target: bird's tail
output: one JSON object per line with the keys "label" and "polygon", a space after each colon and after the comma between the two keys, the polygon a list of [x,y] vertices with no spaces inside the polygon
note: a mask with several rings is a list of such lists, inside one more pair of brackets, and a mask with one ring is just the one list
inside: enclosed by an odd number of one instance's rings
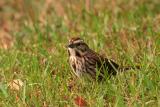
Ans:
{"label": "bird's tail", "polygon": [[137,65],[135,66],[122,66],[118,69],[121,71],[133,70],[132,69],[134,70],[142,68],[141,67]]}

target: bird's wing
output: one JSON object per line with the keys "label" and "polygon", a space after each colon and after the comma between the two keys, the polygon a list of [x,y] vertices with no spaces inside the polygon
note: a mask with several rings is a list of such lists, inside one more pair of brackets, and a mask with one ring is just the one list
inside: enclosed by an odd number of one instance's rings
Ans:
{"label": "bird's wing", "polygon": [[104,74],[104,71],[108,71],[108,74],[112,74],[115,75],[119,66],[118,64],[117,64],[113,61],[103,57],[104,56],[102,56],[91,50],[90,52],[86,54],[89,60],[94,64],[96,64],[93,66],[97,66],[97,68],[102,72],[100,73]]}

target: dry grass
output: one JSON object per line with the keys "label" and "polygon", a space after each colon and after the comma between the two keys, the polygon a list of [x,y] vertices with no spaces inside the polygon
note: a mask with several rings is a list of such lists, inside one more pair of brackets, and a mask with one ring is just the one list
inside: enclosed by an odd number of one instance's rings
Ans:
{"label": "dry grass", "polygon": [[[72,0],[24,0],[1,0],[0,5],[0,63],[0,106],[6,107],[13,106],[27,107],[34,106],[52,107],[59,106],[75,106],[81,103],[88,106],[93,107],[113,106],[118,107],[124,106],[131,107],[135,106],[150,107],[158,107],[160,104],[160,81],[159,83],[160,59],[159,57],[160,53],[160,25],[160,4],[159,0],[88,0],[84,0],[80,1]],[[81,80],[75,79],[74,75],[71,74],[71,70],[67,62],[67,53],[64,47],[67,42],[67,38],[78,35],[83,38],[89,45],[94,50],[108,57],[113,59],[118,63],[122,65],[139,65],[143,67],[139,70],[132,70],[129,72],[121,74],[113,78],[107,80],[103,83],[98,83],[94,81],[90,81],[83,78]],[[21,81],[22,85],[13,83],[19,89],[13,91],[14,87],[10,88],[11,84],[15,80]]]}

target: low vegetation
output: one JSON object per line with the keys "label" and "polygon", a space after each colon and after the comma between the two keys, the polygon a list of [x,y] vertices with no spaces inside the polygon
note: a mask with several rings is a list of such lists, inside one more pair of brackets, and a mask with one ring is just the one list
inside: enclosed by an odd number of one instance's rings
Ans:
{"label": "low vegetation", "polygon": [[[2,0],[0,3],[0,60],[0,107],[7,107],[65,107],[75,106],[100,107],[156,107],[160,106],[160,25],[160,1],[158,0],[92,0],[79,1],[73,0],[31,0]],[[87,78],[78,79],[73,75],[70,67],[67,61],[68,55],[65,46],[67,43],[69,38],[75,36],[80,36],[87,42],[92,49],[112,59],[121,65],[129,65],[133,66],[137,65],[141,66],[141,69],[131,70],[113,77],[103,82],[98,82],[86,79]]]}

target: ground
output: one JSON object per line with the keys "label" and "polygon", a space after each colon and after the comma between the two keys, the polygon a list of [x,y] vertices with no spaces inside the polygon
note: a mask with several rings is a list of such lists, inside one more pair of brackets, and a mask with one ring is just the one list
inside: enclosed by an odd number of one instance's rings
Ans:
{"label": "ground", "polygon": [[[68,107],[72,106],[103,107],[156,107],[160,106],[160,35],[160,4],[159,0],[84,0],[80,1],[70,0],[11,0],[1,0],[0,3],[0,70],[0,107],[11,107],[15,106],[22,107],[37,107],[41,106],[46,107]],[[121,65],[128,65],[133,66],[137,65],[141,66],[141,69],[131,70],[113,77],[114,78],[106,78],[106,81],[102,82],[98,82],[86,79],[87,78],[76,79],[75,75],[73,75],[70,67],[67,61],[68,55],[65,46],[67,44],[69,37],[79,36],[84,39],[93,50],[113,60]]]}

